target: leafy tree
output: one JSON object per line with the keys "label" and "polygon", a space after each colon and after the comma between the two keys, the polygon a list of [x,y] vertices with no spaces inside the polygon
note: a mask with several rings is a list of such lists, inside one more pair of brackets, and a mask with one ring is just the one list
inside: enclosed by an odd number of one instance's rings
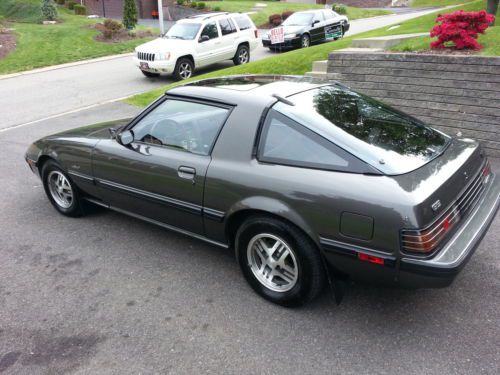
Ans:
{"label": "leafy tree", "polygon": [[53,0],[42,0],[41,8],[42,16],[43,14],[43,19],[46,20],[53,21],[57,19],[58,15],[57,9],[55,4]]}
{"label": "leafy tree", "polygon": [[124,1],[123,22],[124,26],[128,29],[133,29],[137,23],[138,20],[137,9],[136,5],[135,0],[126,0]]}
{"label": "leafy tree", "polygon": [[[490,15],[496,16],[500,0],[488,0],[487,5],[487,13],[492,14]],[[495,20],[493,20],[491,24],[491,26],[493,26],[495,22]]]}

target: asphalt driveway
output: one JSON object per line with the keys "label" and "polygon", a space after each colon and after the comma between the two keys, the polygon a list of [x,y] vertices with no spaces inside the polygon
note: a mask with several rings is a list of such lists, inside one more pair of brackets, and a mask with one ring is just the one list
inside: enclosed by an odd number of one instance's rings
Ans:
{"label": "asphalt driveway", "polygon": [[[268,303],[253,293],[241,276],[232,253],[113,212],[97,209],[84,218],[70,219],[57,214],[45,197],[39,180],[32,175],[23,159],[26,147],[34,140],[49,133],[89,123],[134,115],[138,110],[118,102],[0,133],[0,315],[0,374],[9,374],[369,374],[498,374],[500,369],[500,320],[499,313],[500,281],[500,221],[497,217],[476,253],[452,286],[446,289],[412,291],[351,284],[342,305],[336,306],[326,291],[317,301],[301,309],[286,309]],[[500,162],[494,161],[494,169],[500,172]]]}

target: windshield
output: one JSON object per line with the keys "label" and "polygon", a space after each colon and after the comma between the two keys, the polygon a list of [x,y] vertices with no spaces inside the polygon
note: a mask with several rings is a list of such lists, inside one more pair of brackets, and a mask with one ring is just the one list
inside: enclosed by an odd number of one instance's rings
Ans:
{"label": "windshield", "polygon": [[280,103],[276,104],[274,108],[308,127],[386,174],[403,174],[416,169],[425,164],[441,153],[451,138],[410,116],[402,113],[364,95],[336,86],[325,86],[320,88],[299,93],[288,97],[296,106],[291,106]]}
{"label": "windshield", "polygon": [[312,21],[313,15],[312,13],[295,13],[288,17],[282,24],[284,26],[302,26],[311,25]]}
{"label": "windshield", "polygon": [[164,37],[168,39],[172,38],[173,39],[193,40],[196,36],[200,28],[201,24],[193,23],[176,23],[167,32]]}

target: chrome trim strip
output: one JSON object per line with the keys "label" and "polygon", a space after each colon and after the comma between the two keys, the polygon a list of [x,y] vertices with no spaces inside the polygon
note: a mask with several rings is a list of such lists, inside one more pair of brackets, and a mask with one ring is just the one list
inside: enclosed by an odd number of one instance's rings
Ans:
{"label": "chrome trim strip", "polygon": [[203,207],[203,215],[209,219],[215,220],[220,222],[224,220],[225,214],[223,211],[219,211],[214,209],[206,208],[208,207]]}
{"label": "chrome trim strip", "polygon": [[72,170],[68,170],[68,174],[69,174],[73,176],[81,178],[88,181],[94,182],[94,178],[90,176],[77,172],[76,172]]}
{"label": "chrome trim strip", "polygon": [[202,206],[179,200],[165,196],[130,187],[125,185],[101,179],[96,179],[96,182],[109,188],[118,190],[129,194],[142,196],[140,197],[144,198],[151,199],[167,205],[201,215],[202,213]]}

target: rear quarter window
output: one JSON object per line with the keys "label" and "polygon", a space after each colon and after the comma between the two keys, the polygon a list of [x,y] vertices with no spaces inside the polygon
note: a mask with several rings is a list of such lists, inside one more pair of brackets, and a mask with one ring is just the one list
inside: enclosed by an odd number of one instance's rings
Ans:
{"label": "rear quarter window", "polygon": [[233,17],[238,27],[241,31],[249,29],[251,29],[253,26],[251,20],[246,16],[243,15],[239,16]]}

